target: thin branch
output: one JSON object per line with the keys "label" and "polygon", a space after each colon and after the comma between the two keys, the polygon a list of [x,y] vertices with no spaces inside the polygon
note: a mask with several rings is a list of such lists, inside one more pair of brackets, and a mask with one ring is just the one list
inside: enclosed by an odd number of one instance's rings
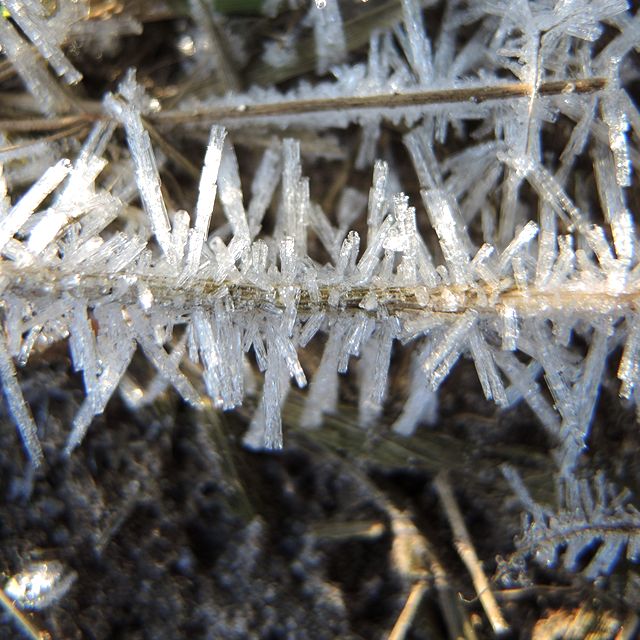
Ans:
{"label": "thin branch", "polygon": [[92,123],[96,121],[106,119],[106,116],[87,113],[50,118],[26,118],[18,119],[0,120],[0,131],[7,132],[12,132],[31,133],[43,131],[54,131]]}
{"label": "thin branch", "polygon": [[224,105],[187,111],[179,110],[160,112],[153,116],[156,122],[164,124],[209,124],[215,122],[223,122],[229,124],[234,121],[242,121],[253,118],[276,117],[345,110],[372,110],[417,107],[445,104],[480,104],[486,102],[531,97],[537,94],[542,96],[595,93],[606,88],[607,78],[591,77],[572,80],[564,80],[544,82],[537,87],[529,83],[509,83],[485,86],[434,89],[403,93],[386,93],[360,96],[328,97],[293,100],[284,100],[279,102],[228,106]]}
{"label": "thin branch", "polygon": [[454,544],[459,555],[470,574],[479,599],[495,634],[500,635],[509,631],[509,627],[501,612],[490,586],[474,547],[458,505],[455,499],[452,488],[447,478],[446,474],[440,473],[433,482],[454,534]]}
{"label": "thin branch", "polygon": [[[199,124],[204,125],[221,122],[231,126],[256,118],[300,115],[336,111],[356,110],[371,111],[383,109],[416,108],[449,104],[478,104],[520,98],[529,98],[535,95],[546,96],[576,94],[592,94],[606,89],[608,82],[606,78],[596,77],[543,82],[537,87],[528,83],[507,83],[488,86],[484,85],[456,88],[445,88],[403,93],[386,93],[358,96],[346,96],[283,100],[278,102],[249,105],[225,105],[189,110],[167,110],[147,115],[146,120],[157,125]],[[90,111],[54,118],[0,119],[0,130],[19,132],[49,131],[83,123],[89,123],[107,118],[97,103],[81,103],[86,108],[91,106]]]}
{"label": "thin branch", "polygon": [[189,176],[197,180],[200,175],[200,170],[185,156],[173,145],[167,141],[163,135],[150,123],[145,119],[143,123],[150,136],[158,145],[167,156],[169,158],[189,174]]}
{"label": "thin branch", "polygon": [[[640,289],[638,285],[624,289],[612,291],[606,283],[578,288],[570,284],[551,290],[534,288],[520,289],[513,283],[510,287],[498,288],[482,282],[469,285],[443,285],[431,288],[424,286],[387,287],[355,286],[344,290],[337,304],[330,302],[333,286],[323,285],[312,293],[302,287],[297,307],[300,314],[324,310],[330,313],[365,313],[361,304],[364,298],[374,292],[380,305],[393,315],[411,314],[415,318],[421,313],[440,314],[453,318],[472,310],[482,317],[494,317],[501,306],[513,309],[519,318],[534,317],[544,313],[546,318],[556,312],[602,314],[615,313],[620,316],[640,304]],[[104,298],[106,290],[120,291],[118,299],[123,305],[137,303],[137,292],[130,287],[131,273],[112,273],[106,274],[79,271],[73,275],[73,288],[68,290],[68,274],[45,266],[19,267],[5,260],[0,265],[0,277],[7,277],[6,290],[33,300],[62,293],[90,301]],[[281,305],[277,285],[267,291],[256,286],[241,285],[204,278],[191,281],[187,286],[178,287],[175,279],[136,273],[139,280],[147,286],[157,303],[170,306],[179,294],[181,305],[206,306],[222,294],[228,295],[236,308]]]}
{"label": "thin branch", "polygon": [[27,141],[22,141],[19,143],[10,145],[0,148],[0,153],[5,153],[20,149],[24,149],[32,145],[39,144],[43,142],[53,142],[62,139],[79,135],[86,131],[89,125],[87,124],[78,124],[65,129],[63,129],[54,133],[41,137],[30,139]]}
{"label": "thin branch", "polygon": [[31,622],[27,616],[18,609],[10,598],[6,594],[4,590],[0,588],[0,605],[4,608],[19,627],[31,640],[46,640],[50,638],[49,634],[45,631],[41,631]]}
{"label": "thin branch", "polygon": [[409,632],[423,596],[427,589],[427,583],[423,580],[419,580],[413,585],[406,602],[388,637],[388,640],[404,640]]}
{"label": "thin branch", "polygon": [[395,570],[403,577],[412,581],[412,587],[404,607],[389,636],[389,640],[401,640],[407,635],[419,607],[421,598],[427,588],[427,582],[431,577],[436,590],[438,602],[447,628],[448,636],[451,640],[458,640],[463,637],[469,640],[477,640],[474,630],[454,593],[443,565],[439,560],[432,546],[423,533],[417,528],[408,514],[389,504],[387,510],[391,519],[391,527],[393,539],[391,556]]}

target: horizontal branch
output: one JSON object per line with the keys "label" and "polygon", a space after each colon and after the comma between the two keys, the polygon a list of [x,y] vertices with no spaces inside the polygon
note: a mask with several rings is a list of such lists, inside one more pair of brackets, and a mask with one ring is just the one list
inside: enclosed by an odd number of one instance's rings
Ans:
{"label": "horizontal branch", "polygon": [[[214,123],[224,123],[230,126],[237,126],[252,119],[358,110],[365,111],[428,107],[437,105],[464,104],[476,105],[520,98],[530,98],[536,95],[544,96],[594,93],[606,89],[608,82],[606,78],[597,77],[548,81],[536,86],[529,83],[511,83],[432,89],[403,93],[385,93],[357,96],[345,96],[302,99],[285,99],[276,102],[240,105],[221,105],[189,110],[168,110],[150,114],[146,118],[150,123],[158,125],[172,125],[189,124],[210,125]],[[84,112],[51,118],[15,118],[0,120],[0,131],[23,132],[50,131],[106,119],[99,103],[83,103]]]}
{"label": "horizontal branch", "polygon": [[[610,315],[619,318],[640,306],[640,286],[619,290],[610,288],[605,281],[601,285],[568,283],[553,289],[519,289],[509,279],[502,287],[480,282],[465,286],[437,286],[378,287],[363,285],[341,285],[341,295],[336,303],[333,294],[335,286],[320,285],[313,293],[299,286],[297,309],[300,316],[323,311],[330,314],[377,313],[383,309],[386,313],[410,319],[430,314],[454,318],[471,310],[484,318],[496,318],[504,308],[512,309],[520,318],[542,317],[549,318],[557,314],[570,315],[577,312],[581,314]],[[6,262],[0,265],[0,287],[5,280],[4,290],[37,304],[38,300],[50,298],[56,300],[65,295],[85,300],[92,306],[110,298],[124,305],[137,304],[140,286],[153,295],[153,305],[181,309],[187,312],[197,307],[209,307],[222,298],[230,300],[236,309],[282,309],[291,297],[291,289],[296,284],[264,289],[255,286],[195,278],[186,286],[178,286],[176,279],[144,274],[112,274],[108,276],[92,273],[64,274],[49,268],[16,268]],[[362,304],[365,298],[370,302],[372,293],[377,297],[377,308]]]}
{"label": "horizontal branch", "polygon": [[371,95],[283,100],[278,102],[229,106],[215,106],[187,111],[166,111],[155,114],[153,118],[157,123],[186,124],[240,121],[255,118],[262,118],[297,115],[348,110],[369,110],[407,108],[448,104],[474,104],[540,95],[588,94],[603,90],[608,85],[605,78],[594,77],[571,80],[552,81],[541,83],[537,88],[529,83],[508,83],[489,86],[484,85],[465,87],[444,88],[403,93],[384,93]]}

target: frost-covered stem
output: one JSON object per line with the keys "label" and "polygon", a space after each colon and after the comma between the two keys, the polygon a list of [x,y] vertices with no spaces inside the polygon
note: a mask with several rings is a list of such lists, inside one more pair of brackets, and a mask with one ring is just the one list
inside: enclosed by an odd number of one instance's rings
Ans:
{"label": "frost-covered stem", "polygon": [[[190,110],[166,110],[147,115],[146,119],[153,124],[193,124],[210,125],[221,121],[229,127],[256,118],[299,115],[320,112],[351,110],[375,111],[382,108],[389,109],[451,104],[475,104],[529,97],[536,95],[545,96],[595,93],[606,89],[608,80],[602,76],[542,82],[537,88],[530,83],[516,82],[502,84],[444,88],[397,93],[381,93],[357,96],[352,95],[303,99],[295,99],[244,105],[226,105]],[[109,117],[102,113],[99,105],[85,103],[86,112],[54,118],[19,118],[0,120],[0,130],[10,132],[24,132],[49,131],[97,121]]]}
{"label": "frost-covered stem", "polygon": [[607,78],[589,77],[571,80],[550,81],[542,83],[538,86],[524,82],[424,90],[412,92],[371,94],[373,95],[326,97],[235,106],[221,106],[192,110],[172,110],[162,111],[153,116],[157,123],[169,123],[210,124],[214,122],[224,122],[227,126],[231,126],[231,121],[243,121],[256,117],[285,116],[339,110],[378,110],[382,108],[418,107],[431,105],[465,103],[479,104],[484,102],[504,100],[538,95],[543,96],[577,94],[588,94],[603,90],[607,85]]}
{"label": "frost-covered stem", "polygon": [[[391,314],[433,314],[462,315],[469,310],[485,317],[497,317],[504,306],[522,319],[539,316],[550,317],[556,312],[564,314],[585,313],[621,316],[640,305],[640,287],[636,286],[623,289],[610,289],[607,284],[583,286],[568,284],[551,289],[531,288],[522,291],[514,284],[508,288],[501,288],[488,283],[474,283],[469,285],[409,286],[355,286],[343,289],[337,305],[331,300],[334,287],[329,285],[318,286],[313,292],[301,288],[297,308],[299,313],[315,312],[319,310],[330,312],[363,312],[362,300],[373,291],[379,302]],[[139,296],[133,284],[147,287],[157,304],[171,306],[178,300],[181,306],[199,306],[213,304],[220,294],[226,294],[235,306],[244,307],[280,303],[277,285],[267,290],[254,286],[202,278],[181,287],[173,279],[144,274],[61,273],[49,268],[16,268],[8,263],[0,264],[0,278],[6,278],[5,291],[35,300],[45,297],[58,297],[63,294],[85,300],[100,301],[108,297],[124,304],[138,304]]]}

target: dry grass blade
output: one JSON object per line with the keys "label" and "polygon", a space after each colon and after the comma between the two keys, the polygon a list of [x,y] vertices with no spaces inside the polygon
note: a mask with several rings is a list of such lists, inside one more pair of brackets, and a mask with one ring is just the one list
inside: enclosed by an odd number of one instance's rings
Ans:
{"label": "dry grass blade", "polygon": [[0,604],[23,633],[24,635],[32,640],[50,640],[50,636],[46,631],[42,631],[37,628],[24,613],[23,614],[8,597],[2,588],[0,590]]}
{"label": "dry grass blade", "polygon": [[453,531],[455,547],[471,576],[477,594],[493,630],[496,635],[503,635],[509,631],[509,627],[491,590],[490,585],[477,555],[463,518],[446,475],[441,473],[435,478],[434,485]]}

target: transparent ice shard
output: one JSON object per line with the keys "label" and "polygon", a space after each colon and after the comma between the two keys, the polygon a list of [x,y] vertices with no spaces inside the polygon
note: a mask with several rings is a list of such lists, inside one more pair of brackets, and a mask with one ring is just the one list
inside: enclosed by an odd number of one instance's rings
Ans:
{"label": "transparent ice shard", "polygon": [[500,406],[506,406],[508,403],[506,392],[498,369],[493,356],[492,348],[488,346],[478,328],[474,327],[470,332],[468,341],[469,347],[484,394],[487,399],[493,399]]}
{"label": "transparent ice shard", "polygon": [[400,330],[396,319],[391,318],[379,327],[363,348],[360,365],[361,379],[359,401],[359,410],[360,422],[363,427],[370,425],[375,418],[380,414],[387,389],[387,380],[393,342]]}
{"label": "transparent ice shard", "polygon": [[338,368],[338,373],[347,373],[349,362],[350,356],[359,357],[362,345],[367,342],[374,331],[376,327],[375,323],[368,315],[359,313],[352,316],[347,323],[339,355]]}
{"label": "transparent ice shard", "polygon": [[133,307],[129,307],[128,312],[132,320],[132,326],[136,340],[148,360],[156,369],[163,379],[172,384],[185,401],[194,406],[200,406],[199,395],[186,377],[178,368],[179,363],[176,359],[174,353],[168,354],[163,346],[158,345],[154,339],[150,325],[150,320],[139,310]]}
{"label": "transparent ice shard", "polygon": [[495,360],[510,381],[517,393],[517,397],[523,398],[531,408],[547,431],[552,437],[557,438],[560,428],[560,422],[557,414],[543,395],[538,384],[535,379],[535,374],[538,368],[534,366],[533,371],[521,363],[512,352],[501,351],[494,354]]}
{"label": "transparent ice shard", "polygon": [[101,366],[95,381],[91,380],[91,388],[74,418],[71,429],[63,453],[68,456],[82,442],[95,415],[102,413],[128,367],[135,350],[135,342],[132,337],[130,328],[124,320],[121,308],[118,304],[105,306],[95,310],[96,319],[100,327],[100,334],[97,340],[97,350]]}
{"label": "transparent ice shard", "polygon": [[362,170],[370,166],[375,161],[375,157],[378,141],[380,137],[380,121],[363,123],[362,130],[362,138],[360,143],[355,161],[355,166],[357,170]]}
{"label": "transparent ice shard", "polygon": [[627,132],[629,128],[629,123],[625,109],[625,100],[621,91],[608,90],[601,100],[603,121],[607,124],[609,133],[609,146],[614,159],[616,183],[621,186],[631,186],[631,166],[627,138]]}
{"label": "transparent ice shard", "polygon": [[338,234],[341,239],[351,230],[355,222],[360,219],[363,211],[367,204],[367,197],[360,191],[349,187],[345,187],[341,194],[336,207],[336,214],[338,225]]}
{"label": "transparent ice shard", "polygon": [[211,129],[198,189],[198,197],[195,210],[193,240],[191,240],[189,250],[193,256],[190,261],[192,265],[196,261],[195,255],[199,259],[203,244],[208,235],[210,222],[216,197],[218,175],[226,132],[223,127],[215,126]]}
{"label": "transparent ice shard", "polygon": [[547,290],[564,283],[573,273],[575,269],[576,257],[573,247],[573,237],[569,235],[558,236],[558,242],[559,250],[557,259],[553,267],[551,276],[546,285]]}
{"label": "transparent ice shard", "polygon": [[409,397],[404,404],[402,412],[398,419],[393,423],[392,428],[395,433],[405,436],[410,436],[414,434],[416,429],[420,423],[425,423],[429,425],[434,425],[437,419],[438,401],[438,396],[436,392],[424,388],[424,378],[418,367],[416,367]]}
{"label": "transparent ice shard", "polygon": [[[513,237],[518,218],[518,204],[519,192],[522,181],[522,173],[518,168],[508,167],[506,171],[506,177],[503,183],[503,196],[500,203],[500,212],[498,230],[498,243],[500,247],[506,246]],[[500,160],[500,153],[498,157]]]}
{"label": "transparent ice shard", "polygon": [[[622,554],[627,543],[628,536],[625,534],[614,535],[616,534],[610,534],[600,547],[586,569],[584,574],[587,579],[594,580],[601,575],[609,575],[613,570],[614,565],[617,563]],[[591,542],[588,538],[587,543]]]}
{"label": "transparent ice shard", "polygon": [[249,228],[252,239],[256,237],[260,230],[263,218],[272,200],[275,190],[278,185],[281,171],[281,155],[275,148],[269,147],[265,152],[257,169],[251,187],[251,199],[247,214]]}
{"label": "transparent ice shard", "polygon": [[249,229],[243,201],[240,178],[236,155],[231,145],[227,145],[220,161],[219,188],[220,200],[232,231],[232,238],[228,245],[228,250],[234,262],[240,259],[248,249],[250,241]]}
{"label": "transparent ice shard", "polygon": [[268,364],[265,374],[264,380],[262,406],[264,413],[264,429],[263,444],[264,448],[272,450],[283,448],[283,441],[281,411],[281,385],[284,377],[281,372],[277,354],[271,357],[272,350],[268,350],[270,364]]}
{"label": "transparent ice shard", "polygon": [[584,236],[587,241],[589,246],[596,256],[604,273],[612,274],[617,271],[617,263],[613,254],[611,246],[602,227],[598,225],[592,225],[584,231]]}
{"label": "transparent ice shard", "polygon": [[98,357],[95,334],[91,320],[88,315],[86,301],[74,301],[72,308],[70,327],[70,339],[69,343],[74,369],[82,372],[87,395],[91,395],[95,390],[102,367]]}
{"label": "transparent ice shard", "polygon": [[432,79],[433,67],[431,45],[425,29],[419,4],[416,0],[402,0],[402,4],[404,25],[409,46],[405,46],[405,52],[410,63],[412,70],[416,74],[419,84],[425,85]]}
{"label": "transparent ice shard", "polygon": [[301,419],[302,426],[312,428],[321,426],[323,414],[334,412],[337,406],[339,385],[338,372],[338,362],[345,332],[345,324],[339,321],[334,323],[329,327],[328,334],[320,363],[311,380]]}
{"label": "transparent ice shard", "polygon": [[306,321],[300,333],[298,340],[299,345],[304,348],[322,328],[326,315],[324,311],[320,311],[312,314]]}
{"label": "transparent ice shard", "polygon": [[192,317],[192,324],[195,341],[197,345],[200,358],[204,368],[204,379],[208,394],[215,406],[219,407],[223,407],[224,403],[222,396],[222,383],[220,379],[222,372],[222,366],[221,359],[212,324],[207,312],[202,307],[194,310]]}
{"label": "transparent ice shard", "polygon": [[35,210],[50,193],[59,186],[69,173],[72,167],[70,161],[64,158],[47,170],[37,182],[33,184],[30,188],[0,221],[0,252],[6,244],[23,226]]}
{"label": "transparent ice shard", "polygon": [[27,247],[32,254],[37,255],[51,247],[56,240],[68,230],[71,223],[79,218],[86,220],[86,231],[83,225],[82,239],[86,239],[91,231],[99,229],[117,216],[121,208],[121,203],[114,199],[99,196],[93,197],[86,194],[85,198],[76,199],[67,197],[62,194],[47,210],[30,232]]}
{"label": "transparent ice shard", "polygon": [[454,203],[448,194],[440,190],[428,190],[422,189],[421,195],[427,209],[431,223],[436,231],[447,267],[452,276],[453,281],[457,284],[468,284],[470,280],[469,265],[470,260],[469,256],[470,243],[465,226]]}
{"label": "transparent ice shard", "polygon": [[244,438],[244,444],[250,448],[259,449],[281,449],[283,445],[282,422],[282,407],[289,389],[287,368],[276,345],[268,344],[265,356],[265,374],[261,401]]}
{"label": "transparent ice shard", "polygon": [[300,152],[299,142],[286,138],[283,142],[283,159],[282,195],[283,203],[282,228],[283,235],[293,238],[297,252],[306,252],[306,229],[308,222],[309,199],[308,192],[308,182],[301,177]]}
{"label": "transparent ice shard", "polygon": [[591,133],[592,126],[595,116],[596,98],[590,98],[588,102],[582,106],[583,114],[579,119],[571,134],[570,138],[562,152],[559,159],[561,164],[556,175],[558,175],[561,182],[565,182],[577,157],[583,150]]}
{"label": "transparent ice shard", "polygon": [[516,235],[512,241],[510,242],[502,253],[499,260],[499,270],[502,275],[506,274],[511,262],[518,252],[522,250],[530,241],[534,239],[538,232],[538,225],[533,221],[529,221]]}
{"label": "transparent ice shard", "polygon": [[634,247],[636,240],[635,226],[632,215],[626,205],[623,191],[616,178],[615,173],[614,161],[608,151],[599,146],[594,161],[596,183],[606,222],[610,224],[617,257],[623,267],[627,268],[631,265],[634,254]]}
{"label": "transparent ice shard", "polygon": [[[191,219],[189,213],[183,210],[178,210],[174,215],[172,229],[172,237],[174,249],[178,262],[182,264],[187,246],[190,223]],[[194,246],[194,253],[197,253],[197,248]]]}
{"label": "transparent ice shard", "polygon": [[44,456],[37,432],[37,427],[30,410],[23,397],[16,375],[16,371],[2,331],[0,331],[0,379],[5,398],[10,412],[16,423],[26,451],[32,465],[37,468],[42,464]]}
{"label": "transparent ice shard", "polygon": [[583,363],[581,379],[575,384],[573,389],[574,413],[576,417],[575,424],[568,420],[564,421],[561,434],[562,442],[562,453],[561,474],[565,477],[572,475],[580,456],[586,447],[586,442],[592,421],[592,416],[598,398],[598,394],[608,353],[607,331],[595,327],[588,353]]}
{"label": "transparent ice shard", "polygon": [[518,322],[518,316],[515,308],[505,305],[500,309],[502,342],[502,349],[508,351],[515,351],[517,348],[517,343],[519,331]]}
{"label": "transparent ice shard", "polygon": [[630,398],[634,388],[638,383],[638,376],[640,372],[640,321],[635,314],[631,314],[625,319],[629,328],[618,370],[618,377],[622,382],[620,394],[623,398]]}
{"label": "transparent ice shard", "polygon": [[414,129],[404,137],[404,142],[408,149],[421,186],[423,189],[441,189],[443,186],[441,173],[437,159],[433,150],[433,141],[424,125]]}
{"label": "transparent ice shard", "polygon": [[149,135],[145,129],[138,109],[109,94],[104,98],[104,105],[107,112],[122,122],[126,132],[128,144],[135,168],[136,180],[142,202],[159,245],[170,264],[177,266],[177,260],[172,241],[170,223],[165,203],[161,191],[160,178]]}
{"label": "transparent ice shard", "polygon": [[566,222],[570,221],[579,232],[586,228],[586,222],[582,213],[575,205],[555,178],[542,164],[537,163],[529,165],[525,169],[527,178],[532,186],[537,190],[542,201],[548,203],[561,218]]}
{"label": "transparent ice shard", "polygon": [[47,24],[41,17],[42,9],[39,0],[5,0],[4,5],[25,34],[34,44],[38,49],[43,57],[48,61],[59,76],[63,77],[68,84],[74,84],[82,80],[82,75],[70,62],[64,54],[55,38],[56,30],[51,24]]}
{"label": "transparent ice shard", "polygon": [[557,257],[557,229],[556,218],[550,206],[545,204],[540,207],[540,231],[538,241],[538,257],[536,265],[536,274],[535,278],[536,286],[543,287],[547,284],[551,276],[552,270]]}
{"label": "transparent ice shard", "polygon": [[477,321],[477,314],[469,309],[451,324],[428,356],[422,364],[423,374],[426,378],[430,389],[435,391],[444,377],[457,360],[461,352],[465,348],[468,335]]}
{"label": "transparent ice shard", "polygon": [[122,272],[134,262],[146,247],[146,242],[138,238],[131,238],[124,236],[122,246],[111,254],[105,264],[105,268],[107,272],[116,274]]}
{"label": "transparent ice shard", "polygon": [[37,107],[50,114],[67,111],[71,103],[57,83],[49,74],[44,64],[30,44],[23,39],[9,20],[2,18],[0,22],[0,44],[4,53],[8,58],[35,99]]}
{"label": "transparent ice shard", "polygon": [[491,245],[486,243],[482,245],[473,258],[470,263],[470,270],[488,283],[495,287],[499,286],[499,278],[494,267],[492,259],[495,253],[495,248]]}
{"label": "transparent ice shard", "polygon": [[276,351],[289,374],[289,376],[295,380],[298,387],[304,387],[307,383],[306,377],[300,363],[293,343],[281,328],[269,327],[268,333],[269,335],[269,345],[271,349]]}
{"label": "transparent ice shard", "polygon": [[204,367],[204,378],[207,392],[215,406],[225,409],[230,409],[241,403],[243,392],[243,366],[240,336],[229,315],[221,302],[216,303],[213,319],[203,308],[198,308],[193,312],[192,319],[194,334],[201,360]]}
{"label": "transparent ice shard", "polygon": [[386,215],[389,204],[388,196],[389,190],[388,184],[389,180],[389,168],[387,163],[381,160],[377,160],[374,166],[372,185],[369,192],[367,223],[368,231],[367,244],[370,244],[372,239],[377,232],[379,227]]}

